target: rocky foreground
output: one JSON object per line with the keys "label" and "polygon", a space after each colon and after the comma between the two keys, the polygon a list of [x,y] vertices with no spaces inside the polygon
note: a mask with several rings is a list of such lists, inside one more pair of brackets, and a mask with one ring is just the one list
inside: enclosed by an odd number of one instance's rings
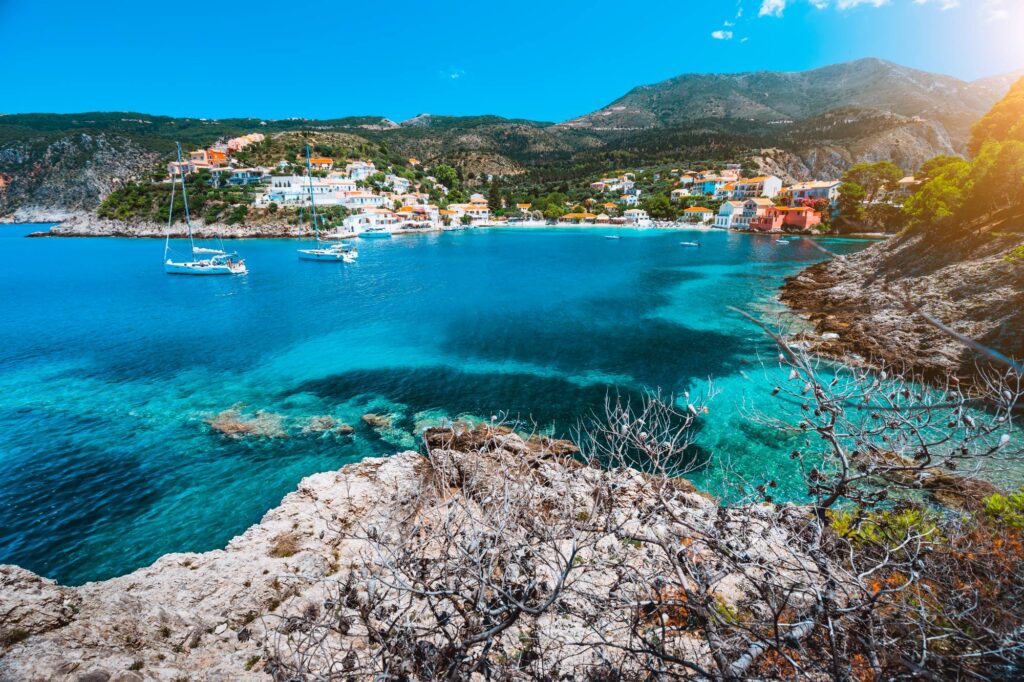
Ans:
{"label": "rocky foreground", "polygon": [[815,351],[841,359],[865,360],[910,369],[934,379],[951,374],[963,376],[974,374],[979,356],[952,337],[939,330],[913,311],[922,310],[957,332],[1013,357],[1024,357],[1024,263],[1009,255],[1024,235],[1021,216],[1006,216],[979,226],[962,226],[955,236],[922,231],[898,236],[854,254],[839,256],[810,267],[788,279],[781,293],[781,300],[813,322],[819,336],[808,339]]}
{"label": "rocky foreground", "polygon": [[[357,670],[444,665],[444,637],[421,634],[407,657],[399,647],[413,623],[452,626],[458,618],[452,610],[430,613],[398,586],[434,565],[408,548],[410,543],[448,567],[486,542],[504,547],[506,566],[502,584],[514,584],[528,565],[539,579],[513,599],[533,603],[549,592],[558,597],[557,606],[498,631],[482,653],[493,664],[512,659],[547,670],[546,674],[578,672],[597,665],[626,666],[620,648],[599,646],[602,641],[626,642],[636,623],[636,608],[627,608],[628,618],[594,607],[617,598],[636,605],[659,595],[659,575],[665,575],[647,538],[672,538],[670,552],[682,551],[698,563],[713,556],[702,537],[724,533],[743,556],[743,571],[720,566],[709,597],[724,612],[737,608],[760,566],[793,572],[795,594],[816,574],[812,562],[802,559],[787,528],[803,515],[799,508],[760,506],[725,509],[680,478],[657,485],[635,469],[600,470],[571,459],[572,444],[529,438],[482,425],[469,432],[428,431],[429,457],[409,451],[310,476],[258,523],[217,551],[166,555],[152,565],[118,578],[69,588],[14,566],[0,566],[0,680],[123,682],[143,680],[217,680],[296,679],[294,670],[325,671]],[[705,638],[696,632],[681,637],[678,650],[698,661],[711,657]],[[487,532],[472,536],[467,514],[486,519]],[[662,614],[647,607],[640,618],[682,617],[683,608]],[[595,532],[593,520],[598,514],[616,530]],[[515,523],[491,529],[511,509],[516,510]],[[321,631],[325,639],[310,647],[310,638]],[[573,568],[567,579],[559,577],[562,565]],[[469,577],[448,576],[444,584]],[[457,499],[470,506],[451,507]]]}

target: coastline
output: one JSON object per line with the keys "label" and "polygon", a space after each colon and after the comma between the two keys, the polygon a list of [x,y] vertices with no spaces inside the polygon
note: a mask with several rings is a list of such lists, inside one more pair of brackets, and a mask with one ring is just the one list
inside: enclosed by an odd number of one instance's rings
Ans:
{"label": "coastline", "polygon": [[810,266],[786,279],[779,293],[780,301],[813,326],[814,333],[796,335],[812,352],[849,363],[874,366],[883,365],[914,372],[931,381],[943,382],[950,374],[969,381],[978,376],[978,354],[908,310],[908,300],[913,300],[914,307],[945,323],[959,333],[1012,356],[1020,354],[1024,341],[1013,333],[1022,314],[1014,305],[1021,295],[1012,270],[1014,265],[1005,261],[1001,249],[991,247],[957,259],[949,260],[950,246],[934,250],[924,234],[899,236],[873,245],[857,253],[834,257]]}
{"label": "coastline", "polygon": [[[115,578],[69,588],[14,565],[0,565],[0,611],[6,615],[0,629],[0,679],[62,679],[71,673],[83,679],[117,682],[139,682],[144,679],[175,680],[199,674],[208,679],[267,680],[263,668],[279,625],[326,601],[348,573],[381,573],[370,540],[339,534],[337,519],[344,519],[344,528],[386,528],[406,517],[409,502],[418,498],[431,483],[439,461],[466,473],[454,485],[470,488],[495,483],[510,470],[501,468],[515,462],[516,471],[525,462],[529,484],[591,502],[584,494],[593,475],[615,478],[619,492],[614,504],[624,514],[635,513],[637,503],[653,496],[642,473],[632,470],[599,473],[571,458],[576,449],[570,442],[521,437],[505,427],[482,424],[462,430],[428,429],[423,438],[431,458],[410,450],[363,460],[335,470],[307,476],[257,523],[219,549],[200,553],[168,553],[149,566]],[[725,516],[747,524],[787,513],[786,508],[743,507],[715,514],[718,503],[681,478],[677,485],[683,512],[701,529]],[[566,626],[581,628],[584,622],[575,616],[550,624],[553,635]],[[750,551],[769,559],[772,549],[764,539],[753,539]],[[358,651],[367,647],[366,640],[356,636],[347,641]],[[740,591],[730,591],[725,598],[738,601]],[[509,631],[512,642],[521,634]],[[624,547],[640,557],[642,551]]]}

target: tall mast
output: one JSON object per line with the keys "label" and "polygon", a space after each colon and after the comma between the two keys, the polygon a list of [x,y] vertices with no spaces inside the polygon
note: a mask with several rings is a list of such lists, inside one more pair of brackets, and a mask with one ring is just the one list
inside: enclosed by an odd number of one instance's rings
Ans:
{"label": "tall mast", "polygon": [[180,142],[176,142],[178,165],[179,175],[181,180],[185,215],[191,252],[192,252],[192,261],[196,260],[194,241],[191,226],[184,174],[182,169],[181,152]]}
{"label": "tall mast", "polygon": [[[175,174],[171,173],[172,183],[172,191],[170,199],[170,203],[167,228],[165,240],[164,262],[168,261],[169,244],[173,214],[174,203],[176,187],[176,183]],[[180,162],[178,167],[180,171]]]}
{"label": "tall mast", "polygon": [[318,228],[318,219],[315,204],[311,171],[310,152],[309,144],[306,145],[307,167],[307,174],[309,185],[312,212],[315,237],[318,247],[320,242]]}

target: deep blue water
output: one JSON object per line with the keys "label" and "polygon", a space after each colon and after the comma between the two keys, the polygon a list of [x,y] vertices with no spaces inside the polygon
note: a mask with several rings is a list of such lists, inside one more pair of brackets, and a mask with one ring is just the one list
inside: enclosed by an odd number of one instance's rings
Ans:
{"label": "deep blue water", "polygon": [[[783,277],[822,257],[807,241],[778,246],[774,237],[717,232],[622,231],[620,240],[608,240],[600,230],[481,230],[360,242],[361,260],[353,265],[298,261],[295,242],[267,240],[236,243],[252,272],[240,278],[167,277],[160,267],[163,243],[155,240],[22,238],[33,226],[0,226],[0,563],[15,563],[70,584],[126,573],[172,551],[201,551],[222,546],[278,503],[303,476],[416,445],[415,431],[441,418],[510,412],[564,435],[581,415],[601,406],[608,391],[661,387],[668,391],[701,390],[711,377],[719,391],[700,433],[699,447],[727,453],[737,470],[756,481],[775,477],[798,494],[783,442],[745,417],[761,403],[773,384],[757,360],[776,354],[764,337],[725,307],[736,304],[768,317],[779,310],[773,299]],[[210,431],[204,420],[231,407],[280,415],[285,437],[229,439]],[[358,427],[354,437],[303,433],[310,416],[331,415]],[[395,414],[394,427],[380,435],[359,422],[360,415],[371,410]],[[864,241],[823,240],[838,252],[863,248]],[[714,490],[719,472],[708,470],[695,477]],[[702,242],[699,250],[678,245],[693,238]]]}

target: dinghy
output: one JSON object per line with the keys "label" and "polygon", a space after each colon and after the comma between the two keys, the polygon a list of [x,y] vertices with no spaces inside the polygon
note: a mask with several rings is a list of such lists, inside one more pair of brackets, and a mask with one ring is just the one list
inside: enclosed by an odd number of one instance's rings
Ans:
{"label": "dinghy", "polygon": [[[173,216],[175,192],[177,181],[172,175],[172,190],[164,255],[164,266],[166,274],[197,275],[226,275],[247,274],[245,262],[235,253],[228,253],[223,248],[217,249],[196,246],[192,231],[184,176],[182,168],[180,143],[176,143],[178,164],[177,168],[181,186],[191,259],[177,261],[172,257],[170,235]],[[206,254],[210,258],[200,258]]]}

